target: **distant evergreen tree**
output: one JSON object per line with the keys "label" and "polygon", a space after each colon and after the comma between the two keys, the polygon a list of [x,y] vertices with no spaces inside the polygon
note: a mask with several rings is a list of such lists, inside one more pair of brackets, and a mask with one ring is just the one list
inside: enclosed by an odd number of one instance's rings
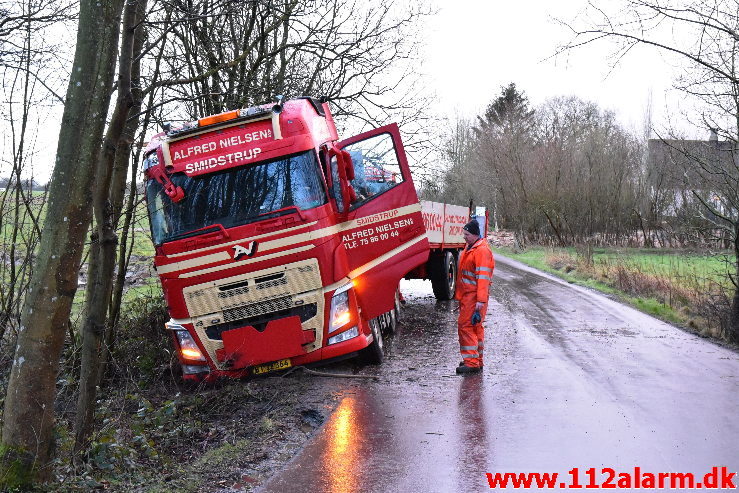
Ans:
{"label": "distant evergreen tree", "polygon": [[534,124],[534,110],[530,108],[528,99],[523,92],[519,92],[516,87],[515,83],[511,82],[508,86],[503,87],[499,96],[492,102],[488,105],[484,114],[478,117],[478,132],[486,130],[496,130],[502,132],[509,132],[515,130],[521,130],[528,131],[532,129]]}

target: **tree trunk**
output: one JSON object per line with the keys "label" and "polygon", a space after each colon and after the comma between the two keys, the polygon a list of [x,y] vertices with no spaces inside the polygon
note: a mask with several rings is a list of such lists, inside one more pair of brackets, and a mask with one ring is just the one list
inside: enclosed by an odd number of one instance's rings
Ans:
{"label": "tree trunk", "polygon": [[557,237],[561,247],[563,247],[563,248],[567,246],[559,230],[554,223],[550,216],[544,208],[542,208],[542,211],[547,219],[552,229]]}
{"label": "tree trunk", "polygon": [[[137,204],[137,176],[141,150],[145,149],[144,133],[140,133],[136,152],[116,153],[116,169],[128,169],[131,162],[131,179],[121,233],[121,240],[119,244],[117,273],[110,307],[108,312],[109,322],[106,330],[104,351],[102,365],[104,372],[116,339],[115,329],[120,318],[123,292],[125,285],[125,276],[133,245],[129,248],[129,234],[133,238],[133,225]],[[148,128],[152,117],[151,110],[140,114],[143,106],[143,89],[141,85],[141,57],[148,35],[143,25],[139,25],[136,29],[133,49],[134,59],[131,76],[134,105],[131,110],[122,138],[129,147],[133,144],[137,130],[141,125],[141,116],[143,116],[143,128]],[[160,79],[160,66],[165,44],[161,42],[159,54],[155,57],[151,82]],[[119,199],[113,198],[116,226],[120,223],[121,214],[125,192]],[[139,11],[138,15],[141,20],[146,12],[147,0],[139,0],[138,5]],[[151,91],[148,96],[147,108],[153,108],[155,92]]]}
{"label": "tree trunk", "polygon": [[651,235],[651,227],[649,232],[646,227],[644,219],[641,213],[635,208],[633,210],[639,220],[640,228],[644,237],[643,244],[644,248],[653,248],[654,246],[653,241]]}
{"label": "tree trunk", "polygon": [[727,338],[732,342],[739,343],[739,221],[734,226],[734,262],[735,272],[734,283],[735,285],[729,321],[729,333]]}
{"label": "tree trunk", "polygon": [[56,383],[60,358],[73,298],[77,289],[78,275],[85,239],[90,223],[91,188],[111,94],[123,0],[100,2],[93,0],[81,0],[76,48],[59,137],[54,171],[51,180],[47,213],[30,290],[24,305],[16,350],[5,401],[0,463],[0,489],[28,485],[49,478]]}
{"label": "tree trunk", "polygon": [[[137,1],[129,0],[124,9],[118,82],[118,94],[114,112],[105,137],[97,166],[96,183],[93,194],[96,229],[91,246],[87,294],[85,306],[85,317],[82,328],[82,340],[80,386],[77,404],[74,451],[77,456],[86,450],[92,430],[99,378],[108,308],[110,304],[116,260],[116,248],[118,241],[111,198],[116,196],[112,189],[121,187],[120,180],[125,184],[126,173],[115,173],[116,152],[119,147],[130,109],[134,103],[131,88],[134,31],[136,25]],[[113,183],[116,177],[119,183]]]}

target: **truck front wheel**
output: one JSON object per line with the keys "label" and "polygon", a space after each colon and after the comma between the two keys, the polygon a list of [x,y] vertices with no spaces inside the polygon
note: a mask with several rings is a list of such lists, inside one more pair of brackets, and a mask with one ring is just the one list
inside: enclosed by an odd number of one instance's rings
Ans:
{"label": "truck front wheel", "polygon": [[456,259],[451,252],[447,251],[440,256],[433,259],[434,265],[430,272],[430,278],[434,294],[436,299],[444,301],[453,299],[456,287],[457,267]]}
{"label": "truck front wheel", "polygon": [[360,359],[363,364],[381,364],[384,358],[384,341],[379,321],[375,320],[371,325],[373,340],[371,344],[360,352]]}

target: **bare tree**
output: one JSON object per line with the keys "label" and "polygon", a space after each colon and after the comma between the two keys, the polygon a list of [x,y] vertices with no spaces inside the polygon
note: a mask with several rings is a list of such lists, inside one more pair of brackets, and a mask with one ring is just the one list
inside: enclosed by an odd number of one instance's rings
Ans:
{"label": "bare tree", "polygon": [[408,122],[424,114],[424,106],[410,86],[416,78],[411,71],[417,45],[413,36],[420,20],[431,11],[420,0],[403,7],[390,4],[363,3],[351,0],[282,0],[274,2],[221,3],[176,1],[168,3],[158,15],[171,18],[166,24],[151,18],[152,39],[169,37],[161,67],[163,76],[145,91],[162,90],[160,101],[167,102],[162,112],[169,119],[188,119],[273,100],[276,95],[321,95],[331,99],[337,116],[347,115],[369,125],[400,117]]}
{"label": "bare tree", "polygon": [[53,27],[58,28],[72,16],[69,2],[41,0],[0,1],[0,68],[2,79],[3,106],[0,110],[0,125],[3,129],[0,156],[0,174],[5,175],[0,192],[0,223],[1,251],[0,276],[3,280],[0,290],[0,341],[10,328],[14,337],[20,323],[20,311],[33,267],[33,257],[40,231],[39,219],[45,200],[45,194],[39,193],[35,185],[34,164],[38,157],[44,157],[38,142],[41,133],[34,122],[47,118],[49,107],[57,96],[57,88],[67,81],[55,75],[58,59],[54,53],[58,46],[53,45],[47,35]]}
{"label": "bare tree", "polygon": [[472,124],[469,120],[458,116],[440,137],[441,142],[438,150],[439,160],[444,166],[429,171],[420,182],[420,194],[425,199],[453,203],[467,203],[471,200],[476,203],[481,204],[487,203],[488,193],[492,188],[485,186],[487,177],[480,177],[480,171],[475,166],[475,137]]}
{"label": "bare tree", "polygon": [[65,107],[56,156],[56,163],[50,187],[48,208],[30,291],[25,300],[18,340],[5,402],[0,463],[0,487],[25,486],[48,477],[58,366],[73,298],[77,288],[77,279],[85,238],[90,222],[90,192],[110,99],[117,49],[123,0],[99,2],[81,0],[76,50],[65,102]]}
{"label": "bare tree", "polygon": [[620,59],[636,47],[647,46],[675,57],[684,67],[683,73],[675,82],[676,87],[696,104],[696,110],[690,120],[706,129],[715,129],[717,137],[724,140],[725,144],[711,151],[707,143],[702,150],[690,143],[683,145],[676,138],[666,139],[668,145],[684,157],[684,186],[703,207],[704,219],[723,232],[730,241],[733,251],[733,266],[728,275],[735,288],[728,319],[727,337],[739,342],[739,163],[739,74],[736,63],[739,40],[739,11],[735,0],[625,0],[618,3],[618,10],[613,10],[613,2],[591,2],[588,17],[584,24],[568,24],[573,33],[573,40],[561,49],[566,50],[604,39],[614,41],[616,59]]}
{"label": "bare tree", "polygon": [[116,155],[120,149],[120,153],[125,155],[127,150],[123,138],[130,110],[135,104],[132,86],[136,35],[136,30],[142,30],[142,22],[146,4],[145,0],[128,0],[125,4],[121,28],[121,45],[118,59],[117,98],[97,162],[95,172],[96,184],[93,190],[93,209],[95,216],[95,229],[90,251],[85,317],[82,328],[82,360],[75,430],[75,452],[79,454],[85,450],[91,432],[98,386],[100,382],[101,363],[105,340],[107,316],[111,301],[118,240],[116,218],[120,213],[122,202],[121,188],[127,175],[127,166],[116,167]]}
{"label": "bare tree", "polygon": [[575,97],[554,98],[536,109],[530,108],[524,94],[511,84],[502,89],[499,95],[479,118],[473,132],[458,126],[447,143],[449,171],[434,196],[465,204],[471,199],[493,209],[502,226],[517,232],[519,245],[528,241],[555,242],[562,246],[587,242],[616,243],[626,241],[635,229],[633,213],[638,194],[635,184],[639,182],[642,148],[637,139],[618,125],[613,114]]}

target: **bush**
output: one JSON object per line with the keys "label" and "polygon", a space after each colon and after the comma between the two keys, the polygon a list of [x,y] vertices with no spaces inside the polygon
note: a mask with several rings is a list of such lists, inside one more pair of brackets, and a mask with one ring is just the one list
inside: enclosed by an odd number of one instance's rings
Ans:
{"label": "bush", "polygon": [[123,379],[133,381],[145,385],[163,376],[169,370],[171,357],[171,340],[164,329],[164,324],[169,318],[161,293],[154,294],[148,293],[137,295],[124,305],[122,313],[117,325],[116,336],[111,355],[111,370],[108,375],[115,380]]}

